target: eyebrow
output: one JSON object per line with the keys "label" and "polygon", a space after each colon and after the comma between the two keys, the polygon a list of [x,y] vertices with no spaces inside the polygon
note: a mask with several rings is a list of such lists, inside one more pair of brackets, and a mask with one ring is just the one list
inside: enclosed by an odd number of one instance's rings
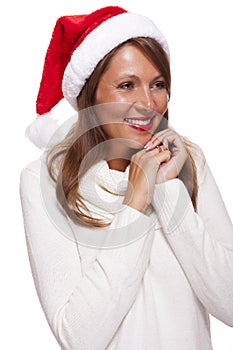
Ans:
{"label": "eyebrow", "polygon": [[[139,80],[139,77],[133,74],[124,74],[118,78],[115,82],[116,82],[123,79],[132,79]],[[164,78],[162,74],[160,74],[156,76],[152,79],[152,81],[155,80],[162,78]]]}

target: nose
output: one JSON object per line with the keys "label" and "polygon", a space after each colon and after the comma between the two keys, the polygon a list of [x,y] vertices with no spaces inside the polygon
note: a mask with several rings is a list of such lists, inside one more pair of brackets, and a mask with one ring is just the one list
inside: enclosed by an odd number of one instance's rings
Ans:
{"label": "nose", "polygon": [[138,107],[140,107],[146,110],[154,110],[156,104],[155,97],[151,90],[148,86],[143,86],[138,92],[138,96],[137,101],[134,101],[137,103]]}

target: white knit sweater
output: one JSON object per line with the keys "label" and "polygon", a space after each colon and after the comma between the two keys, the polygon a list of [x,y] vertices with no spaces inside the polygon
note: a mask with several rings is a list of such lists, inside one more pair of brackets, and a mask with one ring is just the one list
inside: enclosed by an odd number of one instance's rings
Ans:
{"label": "white knit sweater", "polygon": [[[233,228],[214,180],[200,150],[195,154],[199,186],[198,209],[195,213],[185,186],[178,178],[156,186],[152,205],[145,215],[132,208],[122,204],[128,172],[122,173],[109,169],[105,161],[99,163],[90,170],[91,176],[86,175],[82,187],[85,197],[91,208],[97,215],[112,221],[111,225],[103,231],[106,235],[103,244],[108,246],[114,243],[118,248],[101,249],[97,228],[86,232],[79,227],[65,220],[60,224],[54,222],[59,210],[57,206],[53,186],[41,195],[40,169],[41,161],[35,161],[24,168],[21,175],[21,197],[29,257],[33,276],[39,299],[52,332],[63,350],[212,350],[209,325],[209,313],[228,325],[233,326]],[[80,242],[75,244],[72,238],[75,236]],[[97,248],[87,247],[88,242]],[[123,236],[115,234],[124,231]],[[45,203],[48,198],[50,205]]]}

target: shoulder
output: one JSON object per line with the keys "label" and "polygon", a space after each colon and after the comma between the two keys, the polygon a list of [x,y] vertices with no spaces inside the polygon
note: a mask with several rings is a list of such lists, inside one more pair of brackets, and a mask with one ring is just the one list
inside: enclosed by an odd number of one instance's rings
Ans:
{"label": "shoulder", "polygon": [[20,189],[23,190],[21,189],[28,191],[33,187],[38,187],[41,181],[41,178],[47,178],[49,177],[47,167],[44,161],[40,158],[29,163],[22,168],[20,175]]}
{"label": "shoulder", "polygon": [[32,197],[32,194],[40,188],[40,179],[41,163],[42,163],[40,159],[33,161],[24,166],[20,174],[19,189],[20,193],[21,201],[24,200],[25,201]]}
{"label": "shoulder", "polygon": [[49,206],[54,204],[56,197],[55,193],[55,189],[52,181],[49,176],[48,172],[47,167],[43,159],[38,159],[26,165],[21,171],[19,189],[22,208],[26,218],[33,211],[34,215],[42,215],[44,216],[47,211],[48,207],[47,203],[49,200]]}
{"label": "shoulder", "polygon": [[32,176],[39,177],[40,175],[41,168],[42,162],[40,158],[29,163],[22,168],[21,173],[21,178],[27,175]]}

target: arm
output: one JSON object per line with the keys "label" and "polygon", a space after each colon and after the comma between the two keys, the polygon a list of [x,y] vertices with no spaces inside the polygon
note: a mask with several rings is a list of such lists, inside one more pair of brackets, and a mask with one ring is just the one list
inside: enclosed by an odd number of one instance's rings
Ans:
{"label": "arm", "polygon": [[159,216],[163,230],[173,251],[182,267],[193,289],[197,296],[209,313],[228,325],[233,326],[233,227],[216,184],[206,162],[203,159],[203,155],[199,153],[198,165],[199,183],[198,208],[197,213],[195,213],[188,193],[183,183],[178,179],[174,179],[163,184],[156,185],[153,201],[153,205]]}
{"label": "arm", "polygon": [[[95,255],[93,262],[82,275],[82,266],[74,242],[68,239],[57,230],[50,220],[43,205],[41,198],[39,176],[38,166],[24,169],[21,175],[20,191],[25,227],[27,246],[34,280],[40,302],[51,329],[63,349],[93,349],[93,343],[96,349],[104,349],[111,340],[120,324],[134,302],[149,260],[151,246],[153,241],[153,230],[135,242],[117,249],[99,250],[95,253],[90,249],[90,255]],[[141,228],[151,224],[150,219],[145,215],[127,206],[123,206],[123,210],[115,216],[111,228],[126,226],[135,219],[140,218]],[[138,220],[136,220],[137,228],[133,222],[130,227],[134,230],[138,228]]]}

